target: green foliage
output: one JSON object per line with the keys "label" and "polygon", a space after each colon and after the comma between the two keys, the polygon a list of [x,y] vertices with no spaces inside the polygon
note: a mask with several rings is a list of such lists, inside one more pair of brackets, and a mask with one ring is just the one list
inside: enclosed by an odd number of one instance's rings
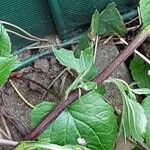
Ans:
{"label": "green foliage", "polygon": [[3,25],[1,23],[0,26],[0,56],[2,57],[6,57],[10,56],[11,50],[11,44],[9,36],[6,31]]}
{"label": "green foliage", "polygon": [[[54,143],[60,145],[70,144],[74,144],[74,145],[78,144],[78,138],[81,138],[85,140],[84,143],[89,149],[94,150],[112,150],[114,147],[116,137],[117,127],[116,120],[112,109],[102,98],[99,94],[92,91],[82,97],[72,105],[57,118],[38,138],[39,141],[48,142]],[[35,127],[49,112],[52,109],[54,105],[52,103],[46,102],[42,102],[44,103],[38,105],[32,110],[31,115],[32,127]]]}
{"label": "green foliage", "polygon": [[149,147],[150,147],[150,96],[149,96],[146,98],[145,99],[142,104],[146,114],[147,118],[148,121],[147,126],[145,137],[146,142]]}
{"label": "green foliage", "polygon": [[136,101],[135,96],[132,92],[132,91],[128,85],[124,81],[117,79],[110,79],[109,81],[115,84],[119,89],[122,95],[123,101],[123,109],[121,123],[120,128],[122,133],[124,134],[125,138],[128,137],[135,139],[137,141],[142,141],[143,139],[143,137],[146,131],[147,120],[144,109],[143,108],[140,104]]}
{"label": "green foliage", "polygon": [[17,61],[16,57],[0,57],[0,86],[3,86],[7,80],[11,72],[15,65],[16,65]]}
{"label": "green foliage", "polygon": [[18,62],[16,57],[12,57],[11,54],[11,46],[10,39],[3,25],[0,24],[0,86],[3,86],[7,80],[11,72],[15,66]]}
{"label": "green foliage", "polygon": [[140,0],[140,11],[143,24],[144,29],[146,27],[149,31],[150,29],[150,0]]}
{"label": "green foliage", "polygon": [[94,67],[93,60],[93,52],[91,47],[88,48],[81,52],[80,58],[75,58],[73,52],[68,50],[63,49],[57,50],[57,49],[53,47],[53,50],[54,54],[60,63],[65,66],[69,68],[67,69],[73,69],[77,71],[78,75],[78,76],[75,80],[66,91],[65,93],[67,98],[70,91],[79,87],[80,87],[81,84],[81,82],[83,87],[83,84],[86,79],[90,79],[91,80],[94,75],[93,73],[95,73],[97,74],[96,68]]}
{"label": "green foliage", "polygon": [[103,85],[97,85],[97,89],[96,87],[95,92],[100,94],[103,95],[106,93],[105,88]]}
{"label": "green foliage", "polygon": [[114,3],[110,3],[105,10],[100,13],[96,10],[92,18],[91,29],[92,27],[92,33],[95,35],[121,35],[121,36],[125,34],[127,31],[123,22],[123,20],[117,8],[116,9],[116,4]]}
{"label": "green foliage", "polygon": [[43,150],[41,149],[46,150],[46,149],[49,150],[88,150],[87,148],[82,146],[76,145],[72,146],[74,145],[57,146],[59,145],[54,144],[50,144],[38,142],[32,141],[34,142],[26,141],[22,141],[24,142],[20,142],[14,150]]}
{"label": "green foliage", "polygon": [[137,83],[140,88],[149,88],[150,90],[150,76],[148,74],[148,70],[150,70],[150,65],[145,63],[143,59],[138,56],[135,56],[131,63],[130,67],[132,76],[133,76],[133,78]]}
{"label": "green foliage", "polygon": [[80,57],[79,59],[75,58],[73,52],[62,48],[58,50],[54,47],[53,46],[53,50],[54,54],[59,62],[63,65],[70,69],[72,69],[76,70],[78,74],[81,74],[85,72],[91,65],[92,63],[93,65],[93,55],[92,48],[88,48],[82,52]]}
{"label": "green foliage", "polygon": [[89,38],[87,33],[84,33],[79,41],[78,45],[77,46],[77,47],[74,52],[74,56],[77,58],[79,58],[81,54],[81,50],[82,51],[88,48],[89,47],[91,47],[91,42],[90,38]]}

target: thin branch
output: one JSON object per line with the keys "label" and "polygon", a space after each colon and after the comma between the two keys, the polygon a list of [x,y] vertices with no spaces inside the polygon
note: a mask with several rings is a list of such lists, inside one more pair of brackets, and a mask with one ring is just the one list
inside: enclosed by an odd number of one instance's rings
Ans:
{"label": "thin branch", "polygon": [[39,41],[44,41],[48,42],[50,40],[46,39],[43,39],[35,36],[29,33],[23,29],[18,26],[8,22],[0,20],[0,23],[3,24],[8,25],[17,29],[25,34],[29,37],[33,39],[37,39]]}
{"label": "thin branch", "polygon": [[4,132],[6,131],[3,131],[0,127],[0,133],[1,133],[8,139],[10,139],[8,135],[6,135],[8,134]]}
{"label": "thin branch", "polygon": [[27,101],[18,90],[12,81],[13,80],[9,80],[10,83],[18,95],[26,104],[32,108],[34,108],[34,106]]}
{"label": "thin branch", "polygon": [[1,115],[1,119],[2,121],[8,136],[11,141],[12,139],[12,137],[10,131],[8,127],[5,119],[2,113]]}
{"label": "thin branch", "polygon": [[[150,60],[145,56],[141,53],[139,52],[135,49],[134,52],[146,62],[149,64],[150,64]],[[125,44],[128,45],[128,43],[122,38],[119,39]]]}
{"label": "thin branch", "polygon": [[109,37],[105,40],[103,44],[105,45],[114,37],[112,36]]}
{"label": "thin branch", "polygon": [[150,64],[150,60],[145,56],[141,53],[136,50],[134,52],[139,56],[146,62],[149,64]]}
{"label": "thin branch", "polygon": [[27,127],[28,126],[23,123],[25,122],[20,122],[22,121],[11,116],[13,115],[8,111],[10,110],[4,109],[2,109],[0,113],[1,113],[6,117],[7,121],[13,125],[15,128],[16,126],[16,128],[23,136],[24,138],[28,133],[29,135],[30,129]]}
{"label": "thin branch", "polygon": [[[67,68],[66,68],[62,70],[58,75],[51,83],[48,87],[47,89],[49,90],[58,79],[67,71]],[[45,91],[42,97],[42,99],[43,101],[47,93],[47,91]]]}
{"label": "thin branch", "polygon": [[39,40],[28,37],[14,31],[7,29],[6,30],[6,31],[13,34],[19,36],[17,37],[23,38],[30,41],[39,41]]}
{"label": "thin branch", "polygon": [[143,150],[150,150],[150,148],[143,142],[135,141],[132,139],[128,138],[127,140],[131,143],[135,145],[137,145],[141,147],[142,149]]}
{"label": "thin branch", "polygon": [[94,62],[93,62],[94,64],[96,60],[97,50],[98,46],[99,36],[97,35],[95,40],[95,44],[94,55]]}
{"label": "thin branch", "polygon": [[130,24],[140,18],[139,17],[139,16],[136,17],[126,23],[125,24],[125,25],[129,25]]}
{"label": "thin branch", "polygon": [[18,142],[4,139],[0,139],[0,145],[8,145],[15,146],[19,143]]}
{"label": "thin branch", "polygon": [[[134,52],[134,50],[138,48],[149,35],[149,33],[144,31],[142,31],[132,42],[122,53],[117,56],[115,60],[111,62],[109,66],[100,73],[93,81],[98,84],[100,84],[109,77],[110,77],[111,73],[123,62]],[[48,114],[44,119],[43,121],[39,123],[39,124],[30,134],[26,136],[26,139],[31,140],[33,140],[37,138],[37,136],[41,134],[48,126],[50,124],[62,113],[65,109],[75,101],[77,100],[79,95],[77,89],[75,92],[74,90],[64,102],[64,100],[60,101],[60,103],[50,112]]]}
{"label": "thin branch", "polygon": [[143,142],[136,141],[138,142],[136,142],[142,149],[143,150],[150,150],[150,148]]}
{"label": "thin branch", "polygon": [[42,88],[47,92],[54,95],[56,98],[59,98],[56,94],[45,87],[41,84],[36,81],[33,80],[22,76],[18,78],[17,79],[26,81],[31,82],[38,86]]}

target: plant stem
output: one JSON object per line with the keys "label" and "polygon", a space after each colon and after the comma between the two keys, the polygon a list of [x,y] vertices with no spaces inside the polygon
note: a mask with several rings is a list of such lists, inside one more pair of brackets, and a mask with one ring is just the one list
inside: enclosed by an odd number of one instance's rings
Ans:
{"label": "plant stem", "polygon": [[134,52],[134,50],[138,48],[145,40],[149,35],[149,32],[143,31],[142,31],[129,45],[124,51],[115,58],[115,60],[110,63],[111,64],[107,66],[109,67],[107,67],[94,79],[94,83],[95,82],[98,84],[102,83],[103,81],[109,77],[110,77],[111,73],[123,62]]}
{"label": "plant stem", "polygon": [[6,30],[6,31],[15,35],[21,38],[23,38],[30,41],[40,41],[38,39],[34,39],[23,35],[14,31],[7,29]]}
{"label": "plant stem", "polygon": [[[150,64],[150,60],[145,56],[141,53],[135,49],[134,52],[146,62],[149,64]],[[128,45],[128,43],[122,38],[119,39],[125,44]]]}
{"label": "plant stem", "polygon": [[[117,56],[115,60],[111,62],[109,66],[100,73],[93,81],[97,83],[98,84],[100,84],[109,77],[110,77],[111,73],[123,62],[134,52],[134,50],[138,48],[149,35],[149,33],[144,31],[142,31],[132,42],[122,53]],[[39,135],[47,128],[49,124],[53,122],[66,108],[76,100],[77,100],[79,95],[78,92],[79,91],[73,91],[65,101],[63,100],[52,110],[54,111],[49,112],[49,113],[45,118],[30,134],[26,136],[26,139],[31,140],[32,140],[36,139],[38,135]]]}
{"label": "plant stem", "polygon": [[1,139],[0,140],[0,145],[10,145],[15,146],[19,143],[18,142],[9,140]]}
{"label": "plant stem", "polygon": [[25,34],[29,37],[33,39],[35,39],[39,41],[43,41],[47,42],[50,40],[46,39],[40,38],[33,35],[29,33],[20,27],[9,22],[4,21],[0,20],[0,23],[3,24],[13,27]]}
{"label": "plant stem", "polygon": [[95,44],[94,55],[94,62],[92,63],[95,63],[96,59],[97,50],[98,46],[99,36],[97,35],[95,40]]}

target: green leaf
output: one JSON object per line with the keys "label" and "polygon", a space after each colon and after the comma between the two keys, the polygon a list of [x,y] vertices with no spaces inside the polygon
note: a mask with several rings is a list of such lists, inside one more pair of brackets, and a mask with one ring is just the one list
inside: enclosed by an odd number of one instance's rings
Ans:
{"label": "green leaf", "polygon": [[69,68],[76,70],[79,73],[77,74],[81,74],[87,70],[87,68],[89,68],[93,62],[93,52],[92,48],[87,48],[86,50],[82,51],[80,58],[78,59],[74,57],[73,51],[71,51],[61,48],[63,49],[57,50],[54,46],[53,49],[54,54],[59,62],[63,65]]}
{"label": "green leaf", "polygon": [[87,74],[83,77],[84,81],[90,81],[95,78],[98,74],[99,72],[95,65],[93,63],[89,70]]}
{"label": "green leaf", "polygon": [[17,62],[17,61],[16,57],[0,57],[0,86],[3,86],[7,80],[10,74]]}
{"label": "green leaf", "polygon": [[[57,50],[57,49],[53,47],[53,50],[54,54],[60,63],[65,66],[69,68],[70,70],[70,68],[76,70],[78,74],[78,76],[75,80],[69,87],[66,91],[65,94],[65,98],[67,98],[69,93],[70,93],[70,91],[77,88],[81,83],[84,79],[85,78],[90,78],[91,74],[90,70],[91,71],[92,70],[91,67],[94,66],[93,63],[93,52],[91,47],[88,48],[81,52],[80,58],[79,59],[75,58],[73,52],[68,50],[63,49]],[[94,72],[95,73],[94,71],[92,74],[92,76]],[[88,75],[89,73],[90,75],[90,76]],[[94,70],[94,67],[93,68]]]}
{"label": "green leaf", "polygon": [[0,56],[3,57],[9,57],[11,52],[11,44],[9,36],[6,31],[3,25],[1,23],[0,25]]}
{"label": "green leaf", "polygon": [[149,77],[148,72],[150,69],[150,65],[145,63],[143,59],[138,56],[135,56],[131,63],[130,67],[132,76],[133,76],[133,78],[137,83],[140,88],[149,88],[150,90],[150,75]]}
{"label": "green leaf", "polygon": [[98,10],[96,10],[92,17],[91,27],[92,29],[92,33],[94,33],[96,35],[100,34],[99,33],[100,19],[100,14]]}
{"label": "green leaf", "polygon": [[126,137],[132,137],[134,140],[139,141],[143,141],[143,138],[146,131],[147,120],[143,107],[137,102],[127,97],[124,99],[123,110],[121,125],[121,130],[125,136]]}
{"label": "green leaf", "polygon": [[146,98],[145,99],[142,104],[143,107],[145,111],[148,122],[147,123],[147,127],[145,137],[146,143],[150,148],[150,96],[149,96]]}
{"label": "green leaf", "polygon": [[[82,97],[68,108],[66,111],[62,112],[54,122],[50,125],[48,127],[38,138],[39,141],[41,141],[53,143],[60,145],[72,144],[74,145],[78,144],[79,138],[83,139],[85,144],[89,149],[94,150],[112,150],[114,147],[116,138],[117,130],[117,126],[115,117],[114,113],[112,109],[102,98],[99,94],[92,91]],[[32,127],[34,128],[49,112],[52,108],[54,106],[50,103],[48,102],[42,102],[44,103],[38,105],[32,110],[31,115]]]}
{"label": "green leaf", "polygon": [[[144,28],[150,25],[150,0],[140,0],[140,14],[142,19],[143,25]],[[149,29],[150,31],[150,26]]]}
{"label": "green leaf", "polygon": [[41,149],[46,150],[46,149],[49,150],[47,149],[52,150],[88,150],[87,148],[82,146],[76,145],[69,145],[61,146],[54,144],[49,144],[35,141],[31,142],[32,141],[22,141],[24,142],[20,142],[14,150],[35,150],[39,149],[37,150],[43,150]]}
{"label": "green leaf", "polygon": [[112,79],[111,77],[110,82],[111,82],[115,84],[119,89],[122,95],[123,103],[123,111],[121,121],[120,129],[123,134],[124,134],[125,138],[127,137],[132,138],[137,141],[142,141],[146,130],[147,119],[143,108],[140,104],[136,101],[134,93],[132,93],[132,91],[129,86],[125,81],[118,79]]}
{"label": "green leaf", "polygon": [[87,33],[84,33],[79,41],[78,45],[77,46],[77,47],[74,52],[74,56],[77,58],[79,58],[81,54],[81,50],[82,51],[88,48],[89,47],[91,47],[91,42],[90,38],[89,38]]}
{"label": "green leaf", "polygon": [[92,18],[91,29],[92,27],[92,33],[96,35],[118,35],[116,36],[120,35],[120,36],[124,35],[127,31],[122,18],[117,8],[116,9],[116,5],[113,1],[113,3],[110,3],[107,7],[101,14],[96,10]]}
{"label": "green leaf", "polygon": [[139,89],[132,89],[132,92],[139,95],[145,94],[146,95],[150,94],[150,89],[146,88],[141,88]]}

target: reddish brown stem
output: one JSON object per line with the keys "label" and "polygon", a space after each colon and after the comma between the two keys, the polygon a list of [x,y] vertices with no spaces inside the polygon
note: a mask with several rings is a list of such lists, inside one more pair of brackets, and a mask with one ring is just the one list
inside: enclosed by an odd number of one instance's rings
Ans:
{"label": "reddish brown stem", "polygon": [[[144,31],[140,33],[132,42],[120,55],[118,55],[114,61],[110,63],[110,65],[99,74],[93,81],[97,83],[97,84],[101,84],[102,82],[108,78],[118,65],[119,65],[127,59],[134,51],[134,50],[138,48],[148,36],[149,34],[150,33]],[[45,118],[31,133],[32,134],[27,135],[26,138],[28,140],[32,140],[36,139],[38,135],[39,135],[46,129],[48,125],[54,121],[66,108],[76,100],[78,99],[78,93],[77,91],[73,91],[69,96],[67,100],[63,101],[60,102]]]}

